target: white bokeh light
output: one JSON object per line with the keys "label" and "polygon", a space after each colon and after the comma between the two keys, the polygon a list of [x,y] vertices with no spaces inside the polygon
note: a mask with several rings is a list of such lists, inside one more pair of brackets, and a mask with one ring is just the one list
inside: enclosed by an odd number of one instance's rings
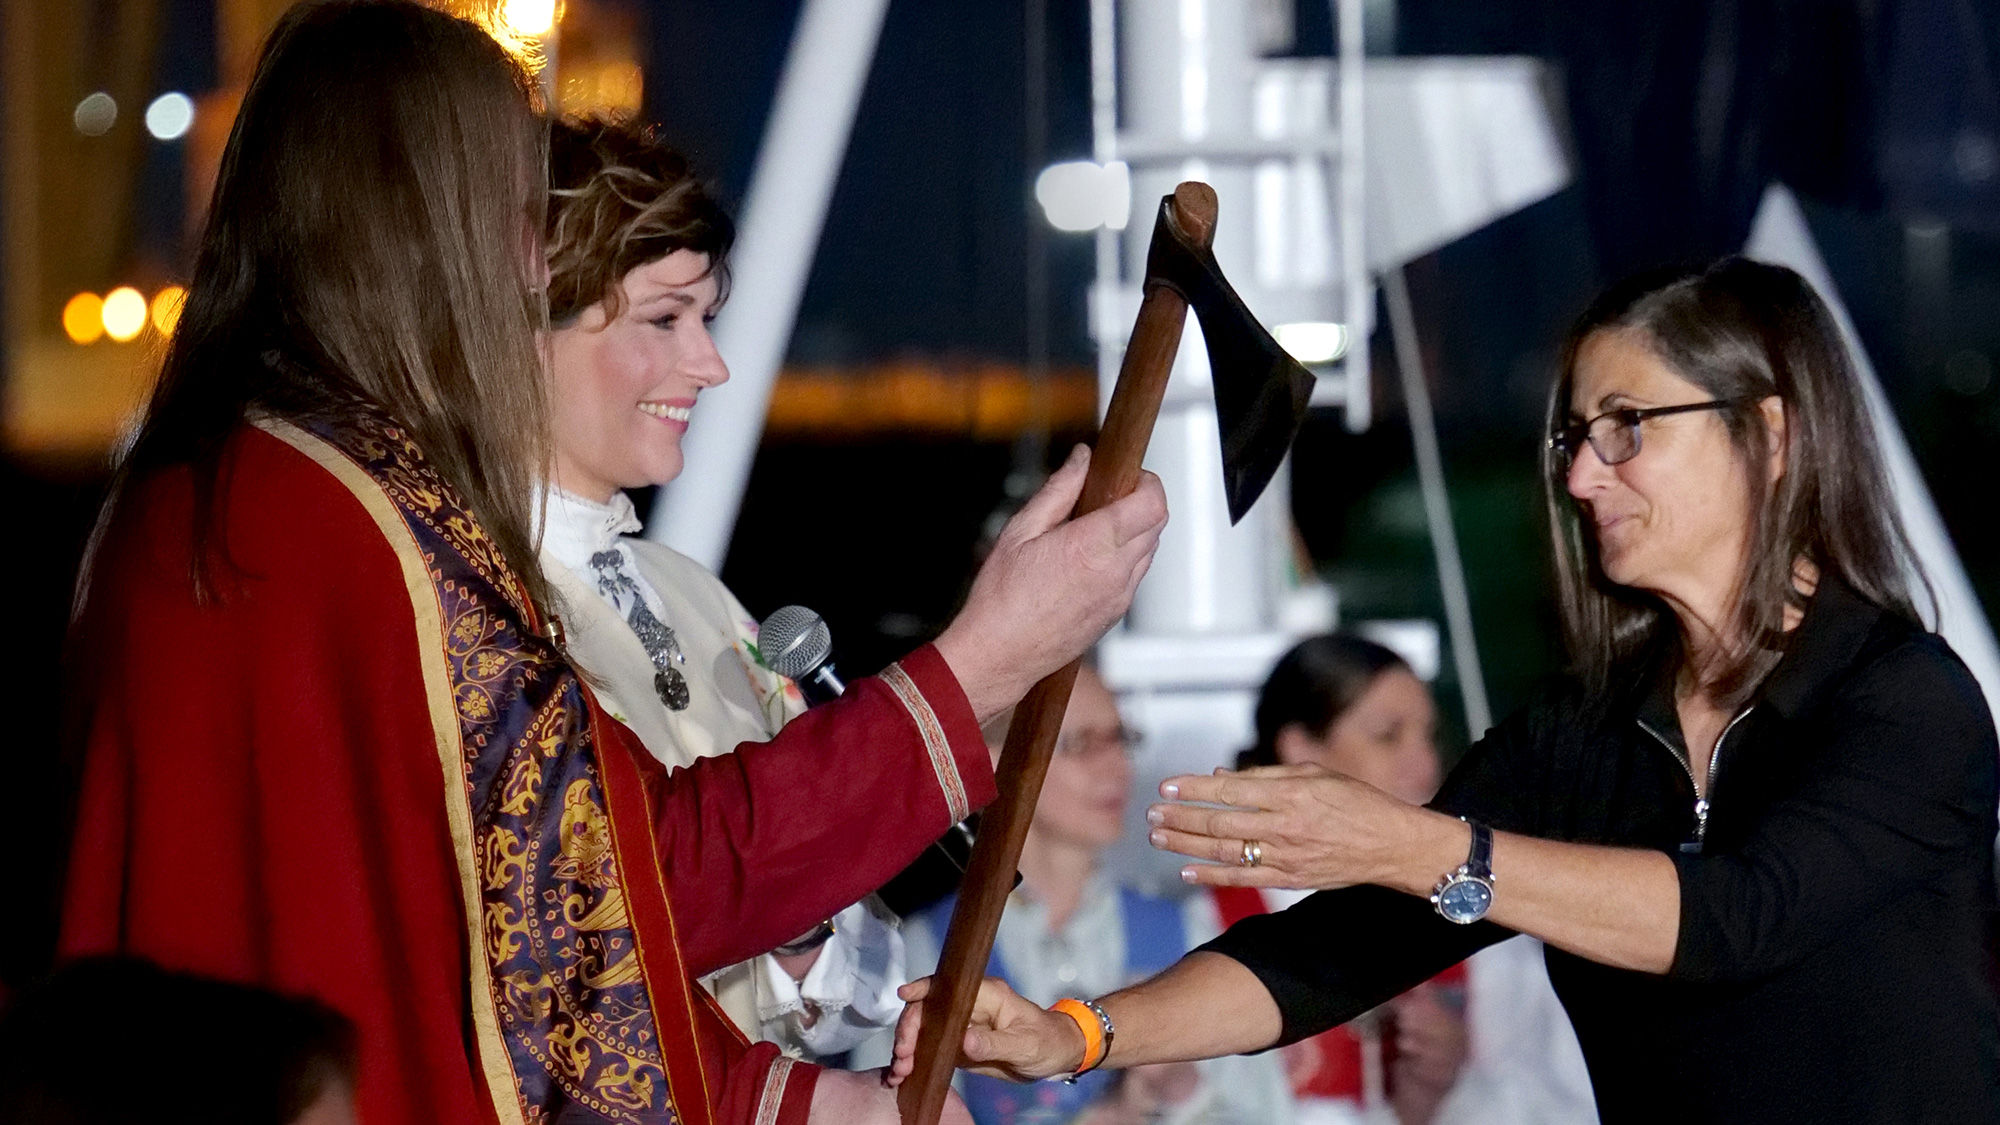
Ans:
{"label": "white bokeh light", "polygon": [[1302,364],[1318,364],[1336,362],[1346,354],[1349,344],[1349,333],[1346,325],[1332,322],[1295,322],[1276,325],[1272,332],[1280,346]]}
{"label": "white bokeh light", "polygon": [[194,113],[194,104],[188,96],[179,92],[168,92],[151,101],[145,113],[145,124],[150,134],[157,139],[164,141],[176,140],[185,135],[193,123]]}
{"label": "white bokeh light", "polygon": [[1061,231],[1084,232],[1107,226],[1115,230],[1124,230],[1130,209],[1130,181],[1128,168],[1122,161],[1101,165],[1091,161],[1069,161],[1051,165],[1038,176],[1034,192],[1049,223]]}
{"label": "white bokeh light", "polygon": [[148,305],[143,295],[132,287],[119,287],[106,295],[102,308],[102,321],[105,332],[113,341],[126,342],[136,338],[146,325],[148,318]]}

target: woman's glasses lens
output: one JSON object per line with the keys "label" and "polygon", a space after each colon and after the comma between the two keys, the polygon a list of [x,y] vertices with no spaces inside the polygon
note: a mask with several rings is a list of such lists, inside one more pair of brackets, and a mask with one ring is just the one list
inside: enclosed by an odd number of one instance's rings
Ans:
{"label": "woman's glasses lens", "polygon": [[1608,465],[1621,463],[1632,458],[1640,450],[1639,418],[1620,413],[1600,417],[1592,422],[1589,438],[1592,448],[1603,462]]}
{"label": "woman's glasses lens", "polygon": [[1549,444],[1564,472],[1571,467],[1577,454],[1586,441],[1600,461],[1607,465],[1619,464],[1636,456],[1639,450],[1639,419],[1620,412],[1600,416],[1587,424],[1575,424],[1558,429],[1550,436]]}

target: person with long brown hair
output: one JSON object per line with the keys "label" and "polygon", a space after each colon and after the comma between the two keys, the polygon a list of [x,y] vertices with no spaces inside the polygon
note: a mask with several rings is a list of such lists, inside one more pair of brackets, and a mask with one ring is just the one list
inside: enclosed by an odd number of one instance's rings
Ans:
{"label": "person with long brown hair", "polygon": [[[536,553],[535,499],[551,468],[543,284],[544,131],[528,76],[479,26],[407,0],[329,0],[289,10],[267,41],[225,151],[181,324],[100,526],[71,637],[76,741],[82,772],[61,936],[65,956],[115,953],[313,998],[356,1023],[356,1105],[363,1122],[791,1122],[866,1117],[822,1108],[813,1070],[745,1040],[692,983],[699,975],[790,939],[879,883],[995,790],[978,724],[1082,651],[1124,611],[1166,515],[1157,480],[1098,515],[1067,521],[1088,459],[1080,452],[1015,521],[947,632],[765,744],[669,773],[606,711],[571,665]],[[228,1042],[217,1042],[212,1081],[227,1081]]]}
{"label": "person with long brown hair", "polygon": [[[1991,713],[1969,671],[1916,614],[1918,572],[1893,508],[1859,382],[1830,313],[1805,280],[1783,267],[1730,258],[1703,269],[1641,278],[1606,292],[1574,326],[1551,397],[1546,475],[1574,674],[1484,736],[1424,808],[1311,764],[1167,780],[1151,815],[1154,845],[1210,862],[1183,869],[1189,882],[1321,890],[1287,912],[1247,919],[1155,979],[1099,1000],[1108,1048],[1087,1052],[1084,1021],[984,985],[964,1050],[974,1064],[1019,1078],[1270,1048],[1337,1025],[1514,931],[1543,939],[1552,980],[1577,1032],[1605,1122],[1993,1122],[2000,1119],[2000,1025],[1984,939],[1995,902],[1993,860],[2000,763]],[[920,1009],[901,1027],[899,1068],[907,1069]]]}

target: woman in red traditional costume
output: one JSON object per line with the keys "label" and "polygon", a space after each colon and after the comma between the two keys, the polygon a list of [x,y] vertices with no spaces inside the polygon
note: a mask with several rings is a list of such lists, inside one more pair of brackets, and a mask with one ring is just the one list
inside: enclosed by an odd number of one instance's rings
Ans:
{"label": "woman in red traditional costume", "polygon": [[107,506],[79,600],[76,691],[83,770],[61,939],[66,955],[114,952],[320,999],[359,1026],[357,1104],[362,1122],[800,1122],[817,1095],[812,1071],[742,1039],[693,979],[793,937],[884,880],[994,789],[978,724],[1079,653],[1124,610],[1165,519],[1157,481],[1097,515],[1066,523],[1086,458],[1076,457],[1014,522],[947,633],[765,743],[670,773],[605,712],[565,659],[535,549],[533,501],[548,474],[549,412],[540,357],[544,135],[524,72],[476,26],[404,0],[342,0],[294,8],[268,41],[225,152],[186,307],[145,420]]}

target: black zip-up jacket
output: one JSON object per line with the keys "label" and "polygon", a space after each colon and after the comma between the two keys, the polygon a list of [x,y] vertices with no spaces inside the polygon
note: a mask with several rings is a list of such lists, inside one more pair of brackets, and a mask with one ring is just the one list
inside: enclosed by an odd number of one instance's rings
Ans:
{"label": "black zip-up jacket", "polygon": [[[1432,805],[1506,830],[1551,839],[1656,849],[1671,855],[1680,874],[1681,920],[1674,964],[1665,976],[1616,969],[1550,949],[1549,976],[1575,1025],[1606,1125],[1631,1122],[2000,1123],[2000,1029],[1985,933],[1995,902],[1993,861],[2000,760],[1990,713],[1974,680],[1941,639],[1825,581],[1779,663],[1720,743],[1707,805],[1698,806],[1662,664],[1598,708],[1573,685],[1512,716],[1471,749]],[[1266,985],[1283,1013],[1286,1043],[1349,1020],[1511,932],[1487,922],[1461,927],[1438,917],[1428,902],[1380,887],[1320,892],[1286,912],[1247,919],[1204,948],[1242,962]],[[1495,898],[1508,894],[1505,868],[1495,871]]]}

